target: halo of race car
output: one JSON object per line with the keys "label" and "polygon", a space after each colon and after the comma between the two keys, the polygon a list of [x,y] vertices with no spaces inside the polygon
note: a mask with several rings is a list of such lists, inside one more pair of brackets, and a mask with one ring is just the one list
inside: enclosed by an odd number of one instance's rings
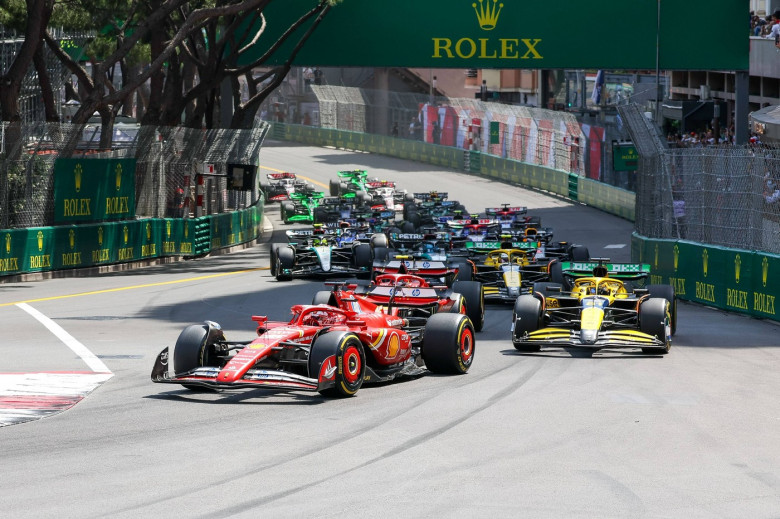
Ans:
{"label": "halo of race car", "polygon": [[339,171],[330,183],[327,197],[291,172],[273,173],[260,186],[266,202],[279,202],[283,223],[311,224],[286,230],[287,241],[270,244],[270,272],[280,283],[296,278],[341,278],[324,283],[329,290],[315,290],[312,301],[292,306],[290,322],[274,322],[263,316],[251,316],[257,324],[256,336],[244,341],[227,341],[219,324],[210,321],[185,327],[175,344],[159,353],[152,372],[153,382],[180,384],[187,389],[234,389],[259,387],[316,391],[329,396],[353,396],[366,383],[418,376],[426,372],[465,374],[474,360],[477,333],[484,327],[486,303],[511,304],[513,308],[509,339],[518,353],[529,354],[549,348],[598,350],[604,348],[636,349],[647,355],[668,354],[676,327],[677,304],[673,286],[649,284],[650,265],[612,262],[607,258],[591,258],[587,246],[553,240],[553,229],[542,226],[541,217],[528,214],[527,208],[506,203],[470,214],[464,205],[440,191],[409,193],[390,181],[370,178],[365,170]]}

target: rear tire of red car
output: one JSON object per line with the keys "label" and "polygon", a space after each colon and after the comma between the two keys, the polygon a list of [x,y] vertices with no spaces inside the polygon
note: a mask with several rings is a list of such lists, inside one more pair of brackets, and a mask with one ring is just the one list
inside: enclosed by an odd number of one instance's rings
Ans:
{"label": "rear tire of red car", "polygon": [[332,397],[353,397],[362,386],[365,374],[365,354],[361,340],[352,332],[330,332],[322,335],[315,340],[310,353],[310,377],[318,377],[320,368],[322,362],[330,356],[335,354],[336,360],[336,366],[334,386],[320,391],[322,395]]}
{"label": "rear tire of red car", "polygon": [[454,292],[459,293],[464,297],[466,306],[466,314],[471,320],[475,330],[478,332],[482,330],[484,325],[484,315],[485,311],[484,300],[484,289],[482,283],[477,281],[455,281],[452,288]]}
{"label": "rear tire of red car", "polygon": [[639,312],[639,327],[641,332],[654,336],[665,343],[664,348],[642,348],[642,353],[655,354],[667,354],[670,350],[671,342],[666,335],[666,325],[671,326],[669,313],[670,307],[668,300],[661,298],[656,298],[652,297],[640,303]]}
{"label": "rear tire of red car", "polygon": [[472,364],[475,350],[475,331],[472,322],[465,314],[439,313],[430,317],[425,326],[422,351],[422,356],[426,366],[431,372],[443,374],[465,374]]}
{"label": "rear tire of red car", "polygon": [[513,344],[516,350],[524,352],[535,352],[540,351],[541,347],[534,345],[532,346],[520,344],[519,341],[525,334],[538,330],[542,327],[542,317],[541,302],[537,298],[529,294],[519,296],[516,300],[513,311],[513,315],[514,329],[512,338]]}
{"label": "rear tire of red car", "polygon": [[292,275],[288,273],[283,273],[284,269],[292,269],[295,261],[295,255],[292,249],[288,247],[280,247],[276,253],[276,272],[275,276],[278,281],[288,281],[292,279]]}
{"label": "rear tire of red car", "polygon": [[[182,374],[199,367],[219,365],[215,358],[213,345],[217,340],[225,339],[221,329],[212,327],[207,324],[187,326],[180,334],[175,344],[172,360],[175,374]],[[194,384],[181,384],[185,388],[195,391],[210,391],[210,389]]]}

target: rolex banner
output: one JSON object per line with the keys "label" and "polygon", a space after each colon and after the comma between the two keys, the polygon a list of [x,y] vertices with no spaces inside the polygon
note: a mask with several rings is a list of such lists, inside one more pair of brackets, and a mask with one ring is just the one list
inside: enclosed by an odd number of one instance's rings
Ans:
{"label": "rolex banner", "polygon": [[[271,53],[264,65],[282,65],[293,55],[294,65],[324,67],[387,67],[525,69],[602,69],[749,70],[749,49],[746,24],[747,0],[687,0],[674,2],[655,0],[560,0],[553,2],[541,0],[345,0],[332,6],[300,49],[294,48],[315,22],[313,16],[292,29],[292,34]],[[236,31],[247,38],[238,45],[250,47],[240,55],[239,64],[248,64],[265,55],[283,33],[296,23],[299,17],[319,4],[321,0],[278,0],[269,3],[255,29],[262,27],[262,33]]]}
{"label": "rolex banner", "polygon": [[54,168],[54,196],[55,208],[54,219],[56,224],[113,220],[122,220],[133,219],[135,215],[135,175],[136,159],[79,159],[69,158],[56,160]]}
{"label": "rolex banner", "polygon": [[762,252],[734,249],[679,240],[648,239],[636,234],[632,235],[632,261],[651,264],[651,284],[672,284],[678,298],[735,312],[745,313],[755,317],[780,320],[776,302],[780,294],[780,285],[775,280],[780,274],[780,256]]}

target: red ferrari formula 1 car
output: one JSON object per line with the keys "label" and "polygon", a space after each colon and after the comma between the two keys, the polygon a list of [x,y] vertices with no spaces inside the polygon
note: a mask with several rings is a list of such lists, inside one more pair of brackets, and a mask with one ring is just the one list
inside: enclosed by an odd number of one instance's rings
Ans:
{"label": "red ferrari formula 1 car", "polygon": [[333,287],[333,291],[320,291],[315,294],[312,304],[329,304],[349,311],[362,312],[380,312],[401,317],[411,324],[423,326],[431,316],[441,313],[458,313],[467,315],[476,331],[481,331],[484,325],[484,289],[481,282],[473,281],[456,281],[452,287],[430,285],[423,277],[407,274],[379,274],[372,283],[348,282],[329,282],[324,284]]}
{"label": "red ferrari formula 1 car", "polygon": [[457,313],[443,313],[434,315],[421,327],[397,316],[378,312],[354,312],[327,305],[297,305],[292,307],[293,318],[288,322],[271,322],[264,316],[252,316],[257,325],[257,338],[239,342],[227,340],[220,326],[213,322],[189,326],[182,331],[173,347],[166,348],[158,355],[151,376],[153,382],[179,384],[189,389],[203,389],[272,388],[276,389],[315,391],[331,396],[353,396],[365,382],[385,382],[404,375],[413,376],[424,373],[423,366],[431,372],[449,374],[461,374],[467,372],[472,363],[475,349],[475,331],[468,316]]}

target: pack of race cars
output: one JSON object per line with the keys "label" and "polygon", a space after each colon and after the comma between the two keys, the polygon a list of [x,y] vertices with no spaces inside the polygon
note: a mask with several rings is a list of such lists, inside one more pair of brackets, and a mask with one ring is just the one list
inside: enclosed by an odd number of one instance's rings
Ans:
{"label": "pack of race cars", "polygon": [[312,226],[286,230],[287,241],[270,245],[270,272],[280,283],[298,277],[339,279],[325,283],[331,289],[316,291],[310,304],[294,305],[290,322],[273,322],[262,316],[251,316],[257,324],[256,337],[243,341],[227,341],[219,324],[210,321],[184,328],[175,344],[159,353],[152,372],[153,382],[179,384],[190,389],[272,388],[317,391],[324,395],[353,396],[363,384],[425,373],[466,374],[474,359],[476,335],[484,327],[486,302],[513,305],[509,339],[519,352],[537,352],[547,348],[603,349],[626,348],[649,354],[668,354],[676,327],[677,304],[673,286],[649,284],[650,265],[611,262],[608,258],[591,258],[587,247],[553,240],[553,231],[523,207],[503,204],[470,214],[461,202],[450,200],[446,192],[409,193],[398,189],[395,182],[369,178],[365,170],[339,171],[326,196],[290,173],[268,174],[269,184],[261,185],[267,202],[278,201],[284,223],[308,222]]}

